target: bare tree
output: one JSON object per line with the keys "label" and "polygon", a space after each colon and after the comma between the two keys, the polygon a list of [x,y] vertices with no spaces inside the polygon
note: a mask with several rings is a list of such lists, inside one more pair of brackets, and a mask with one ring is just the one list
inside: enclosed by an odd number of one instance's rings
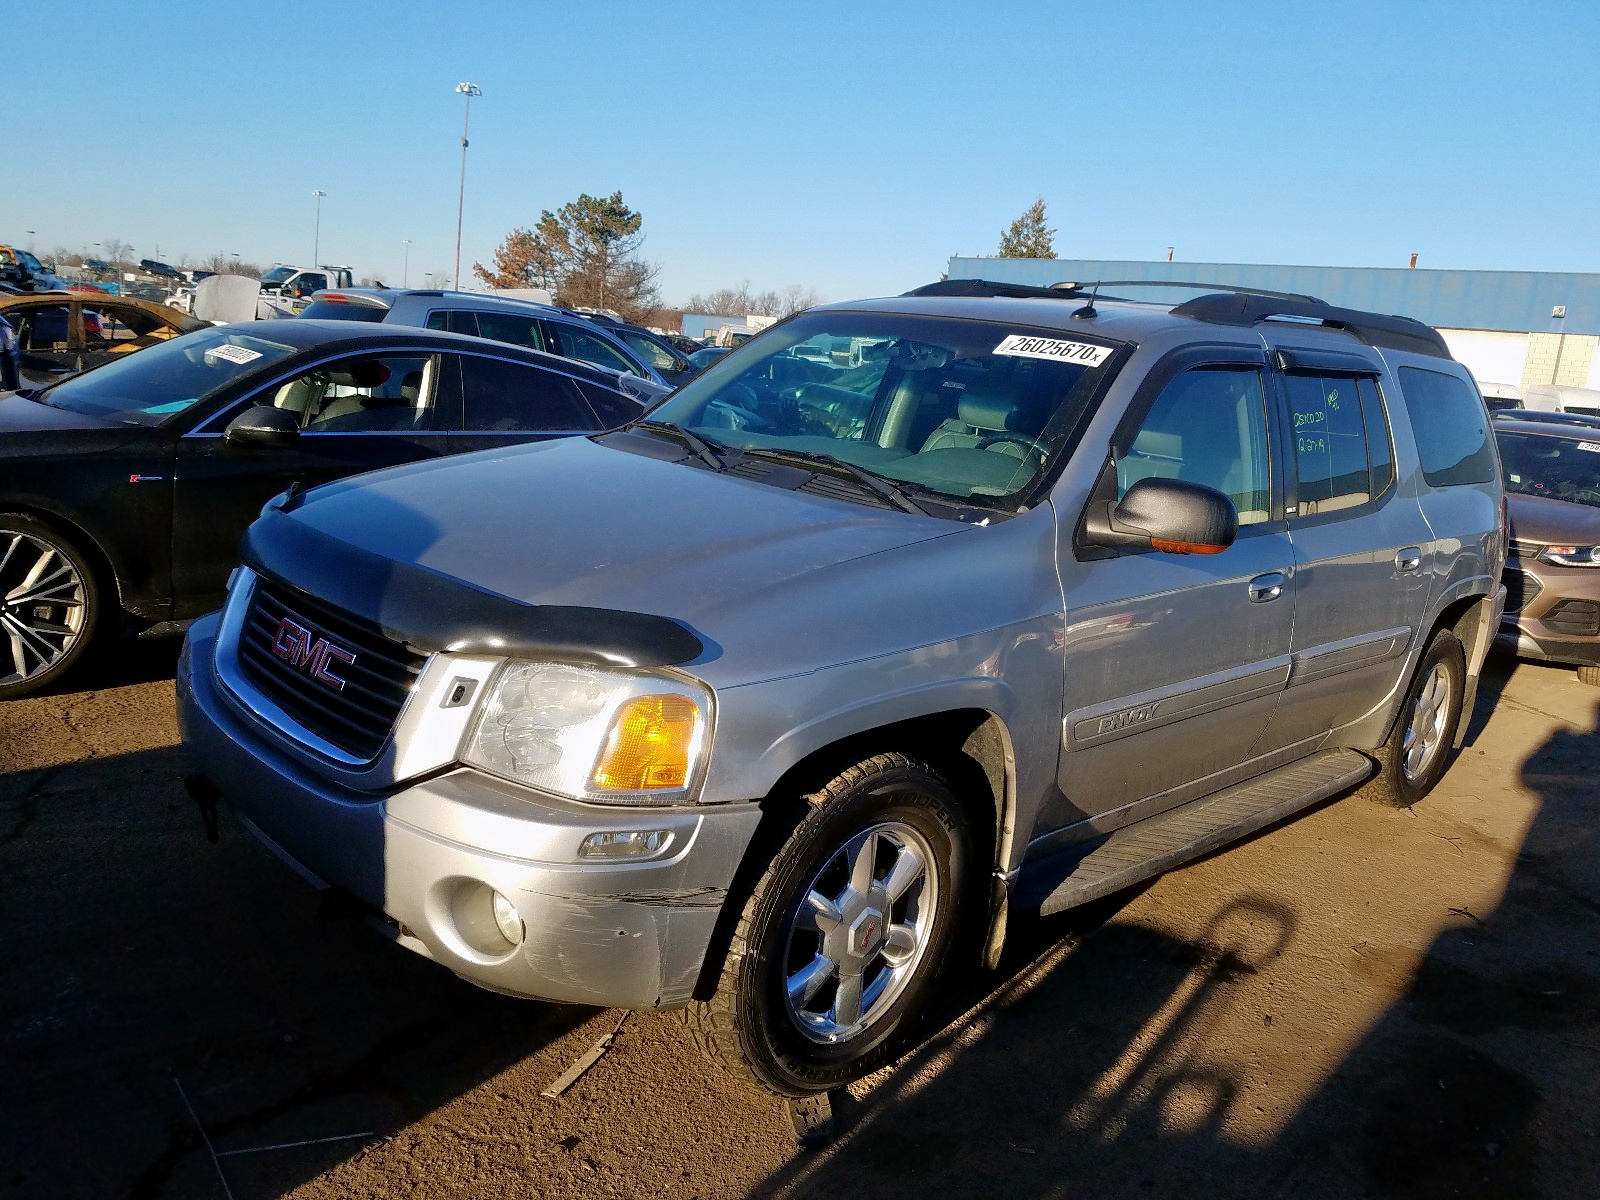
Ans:
{"label": "bare tree", "polygon": [[790,284],[781,289],[752,293],[746,280],[736,287],[726,287],[710,293],[691,296],[684,306],[686,311],[710,315],[728,316],[765,315],[783,318],[822,302],[824,298],[817,292],[800,284]]}
{"label": "bare tree", "polygon": [[133,248],[130,243],[115,238],[102,241],[101,246],[103,259],[115,267],[121,268],[125,266]]}

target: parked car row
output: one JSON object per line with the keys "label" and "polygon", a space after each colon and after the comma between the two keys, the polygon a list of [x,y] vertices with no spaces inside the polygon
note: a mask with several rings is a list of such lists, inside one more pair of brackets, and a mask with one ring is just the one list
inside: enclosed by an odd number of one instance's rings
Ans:
{"label": "parked car row", "polygon": [[633,328],[548,305],[446,292],[350,288],[318,293],[300,319],[196,329],[0,405],[0,698],[49,686],[115,627],[191,622],[177,682],[202,808],[227,800],[296,869],[374,909],[400,944],[496,991],[565,1002],[683,1009],[703,1050],[762,1089],[794,1097],[839,1086],[898,1054],[958,954],[996,961],[1010,909],[1058,912],[1162,872],[1367,780],[1391,803],[1414,804],[1436,784],[1461,742],[1485,655],[1495,639],[1600,680],[1600,428],[1565,413],[1495,413],[1434,331],[1414,322],[1274,295],[1206,294],[1179,306],[1096,299],[1088,293],[951,280],[897,298],[815,308],[692,370],[664,373]]}

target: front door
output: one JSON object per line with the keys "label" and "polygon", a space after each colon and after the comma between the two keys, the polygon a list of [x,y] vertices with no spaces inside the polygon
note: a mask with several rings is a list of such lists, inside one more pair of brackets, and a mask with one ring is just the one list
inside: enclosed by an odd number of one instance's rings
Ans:
{"label": "front door", "polygon": [[1064,714],[1057,795],[1044,811],[1038,833],[1045,843],[1081,836],[1086,820],[1093,829],[1110,830],[1246,776],[1254,744],[1268,723],[1287,677],[1295,601],[1294,559],[1277,496],[1263,354],[1247,348],[1182,352],[1156,368],[1115,436],[1099,495],[1121,496],[1137,480],[1153,476],[1213,485],[1233,500],[1241,523],[1235,544],[1216,556],[1100,551],[1074,557],[1065,547],[1062,559],[1067,619],[1064,665]]}
{"label": "front door", "polygon": [[[436,404],[438,356],[413,352],[347,354],[254,393],[179,442],[175,468],[173,538],[173,587],[175,618],[202,614],[220,603],[227,576],[239,559],[240,538],[266,501],[293,484],[315,485],[353,474],[444,454],[457,416]],[[295,413],[302,429],[292,445],[266,447],[241,445],[223,436],[228,422],[252,405],[269,405]]]}

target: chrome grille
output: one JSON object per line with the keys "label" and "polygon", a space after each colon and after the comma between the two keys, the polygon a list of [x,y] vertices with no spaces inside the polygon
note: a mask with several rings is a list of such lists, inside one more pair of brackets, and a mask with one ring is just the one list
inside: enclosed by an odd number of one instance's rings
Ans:
{"label": "chrome grille", "polygon": [[[240,633],[238,663],[246,680],[303,727],[353,757],[365,760],[377,757],[427,660],[390,640],[374,625],[344,613],[300,591],[258,577]],[[343,687],[319,681],[306,665],[294,666],[272,650],[285,628],[285,620],[306,631],[311,639],[324,639],[353,657],[330,660],[329,671]]]}
{"label": "chrome grille", "polygon": [[1514,568],[1508,568],[1503,572],[1502,581],[1507,589],[1507,596],[1503,613],[1509,615],[1519,612],[1543,590],[1537,578],[1531,574]]}

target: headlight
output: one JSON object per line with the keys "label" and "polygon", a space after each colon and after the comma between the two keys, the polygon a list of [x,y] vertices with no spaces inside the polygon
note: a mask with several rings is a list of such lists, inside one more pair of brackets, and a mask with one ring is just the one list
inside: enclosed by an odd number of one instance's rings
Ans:
{"label": "headlight", "polygon": [[1538,559],[1552,564],[1573,567],[1600,567],[1600,546],[1548,545],[1538,553]]}
{"label": "headlight", "polygon": [[711,693],[696,683],[676,677],[632,674],[574,664],[512,661],[500,670],[463,745],[462,761],[507,779],[569,798],[603,803],[650,805],[686,801],[704,759],[711,708]]}

